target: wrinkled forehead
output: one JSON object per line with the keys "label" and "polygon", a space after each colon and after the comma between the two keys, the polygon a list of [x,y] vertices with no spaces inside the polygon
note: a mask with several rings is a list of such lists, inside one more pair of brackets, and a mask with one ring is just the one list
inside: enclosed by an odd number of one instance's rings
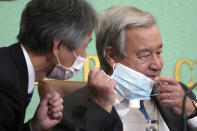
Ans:
{"label": "wrinkled forehead", "polygon": [[156,25],[154,25],[150,27],[138,27],[130,29],[127,29],[125,32],[125,50],[130,49],[130,51],[135,51],[135,52],[139,50],[152,50],[152,51],[156,50],[160,48],[162,48],[162,41],[159,30],[158,29]]}

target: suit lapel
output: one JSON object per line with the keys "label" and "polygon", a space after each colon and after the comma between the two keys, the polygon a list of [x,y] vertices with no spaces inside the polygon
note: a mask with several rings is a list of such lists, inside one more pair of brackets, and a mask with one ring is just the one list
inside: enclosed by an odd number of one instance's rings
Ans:
{"label": "suit lapel", "polygon": [[182,121],[181,115],[179,115],[175,114],[173,110],[170,108],[164,107],[160,102],[158,97],[152,97],[152,98],[156,104],[158,109],[159,109],[160,112],[162,117],[167,125],[170,131],[180,131],[181,129],[181,121],[182,123],[181,119]]}

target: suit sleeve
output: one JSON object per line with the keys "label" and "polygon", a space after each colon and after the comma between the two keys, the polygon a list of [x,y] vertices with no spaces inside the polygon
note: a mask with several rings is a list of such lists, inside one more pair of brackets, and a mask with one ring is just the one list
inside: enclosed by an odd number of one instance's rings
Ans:
{"label": "suit sleeve", "polygon": [[119,120],[119,116],[118,119],[116,114],[115,116],[115,109],[113,108],[111,113],[109,113],[102,108],[96,104],[92,102],[90,102],[88,106],[88,109],[85,114],[79,126],[75,128],[75,131],[106,131],[111,130],[115,131],[116,130],[121,131],[121,122]]}
{"label": "suit sleeve", "polygon": [[114,106],[111,113],[109,113],[91,100],[89,91],[87,87],[88,86],[85,86],[74,92],[68,95],[63,98],[64,100],[63,104],[64,106],[63,113],[63,117],[60,123],[58,123],[53,129],[52,127],[52,131],[122,131],[122,124],[118,115],[114,108]]}
{"label": "suit sleeve", "polygon": [[[196,125],[197,121],[197,116],[194,117],[190,119],[189,118],[187,123],[189,127],[190,129],[191,127],[190,131],[191,130],[197,131],[197,123]],[[196,97],[194,93],[192,91],[188,96],[189,98],[195,101],[196,101]],[[185,92],[187,92],[189,88],[185,85],[182,83],[180,83]]]}
{"label": "suit sleeve", "polygon": [[30,127],[30,125],[29,121],[25,123],[23,127],[23,131],[32,131]]}
{"label": "suit sleeve", "polygon": [[12,106],[13,103],[11,99],[10,99],[8,95],[1,90],[0,91],[0,106],[1,104],[0,111],[0,130],[3,131],[7,131],[9,129],[13,122],[15,118],[15,114]]}
{"label": "suit sleeve", "polygon": [[23,128],[24,121],[24,117],[22,113],[24,113],[26,109],[23,108],[25,108],[23,104],[22,103],[24,102],[20,95],[18,95],[22,92],[18,88],[13,82],[9,81],[1,81],[0,88],[0,131],[8,131],[13,130],[17,131],[21,130],[25,131],[29,131],[29,129],[27,128]]}

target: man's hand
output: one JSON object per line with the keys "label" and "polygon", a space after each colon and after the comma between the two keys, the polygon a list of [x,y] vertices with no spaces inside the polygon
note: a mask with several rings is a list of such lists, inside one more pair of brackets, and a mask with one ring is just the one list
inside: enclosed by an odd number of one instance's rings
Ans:
{"label": "man's hand", "polygon": [[62,118],[63,114],[62,116],[63,104],[62,106],[63,100],[58,93],[54,92],[54,93],[47,94],[47,96],[42,100],[41,101],[32,120],[31,119],[32,130],[35,131],[41,131],[46,130],[54,126],[58,123],[59,123]]}
{"label": "man's hand", "polygon": [[[164,105],[172,108],[177,114],[181,114],[182,112],[182,104],[185,93],[180,84],[174,79],[170,77],[161,77],[156,81],[160,84],[158,89],[160,93],[160,102]],[[195,108],[192,103],[191,99],[187,97],[186,99],[186,103],[185,108],[186,106],[186,112],[187,116],[189,116],[194,112]]]}
{"label": "man's hand", "polygon": [[88,78],[88,87],[90,91],[92,100],[101,107],[110,113],[112,109],[113,105],[115,101],[115,92],[114,88],[116,84],[116,82],[110,78],[110,77],[105,74],[105,72],[99,69],[94,69],[90,70]]}

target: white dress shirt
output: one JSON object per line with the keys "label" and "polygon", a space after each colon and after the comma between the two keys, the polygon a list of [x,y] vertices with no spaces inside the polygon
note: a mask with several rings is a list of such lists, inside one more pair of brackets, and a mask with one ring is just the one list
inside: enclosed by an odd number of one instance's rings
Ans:
{"label": "white dress shirt", "polygon": [[[161,115],[157,107],[153,101],[151,100],[145,100],[144,102],[144,106],[146,110],[146,111],[149,116],[151,120],[158,120],[159,122],[159,131],[169,131],[169,129],[166,124]],[[123,119],[125,116],[130,111],[129,102],[126,103],[124,98],[118,93],[116,91],[116,98],[114,106],[118,113],[122,122],[123,122],[123,126],[124,128],[124,123]],[[197,117],[195,117],[193,118],[188,120],[188,125],[193,129],[197,131]],[[120,106],[125,108],[123,108],[119,109],[115,107]],[[132,130],[135,131],[135,129]],[[124,99],[124,103],[123,101]],[[139,124],[141,124],[140,122]],[[128,105],[125,105],[126,104]],[[122,106],[123,105],[125,106]]]}
{"label": "white dress shirt", "polygon": [[26,93],[31,94],[33,93],[35,78],[35,73],[32,62],[31,61],[29,55],[28,55],[26,50],[21,43],[21,47],[26,61],[28,73],[28,92]]}

